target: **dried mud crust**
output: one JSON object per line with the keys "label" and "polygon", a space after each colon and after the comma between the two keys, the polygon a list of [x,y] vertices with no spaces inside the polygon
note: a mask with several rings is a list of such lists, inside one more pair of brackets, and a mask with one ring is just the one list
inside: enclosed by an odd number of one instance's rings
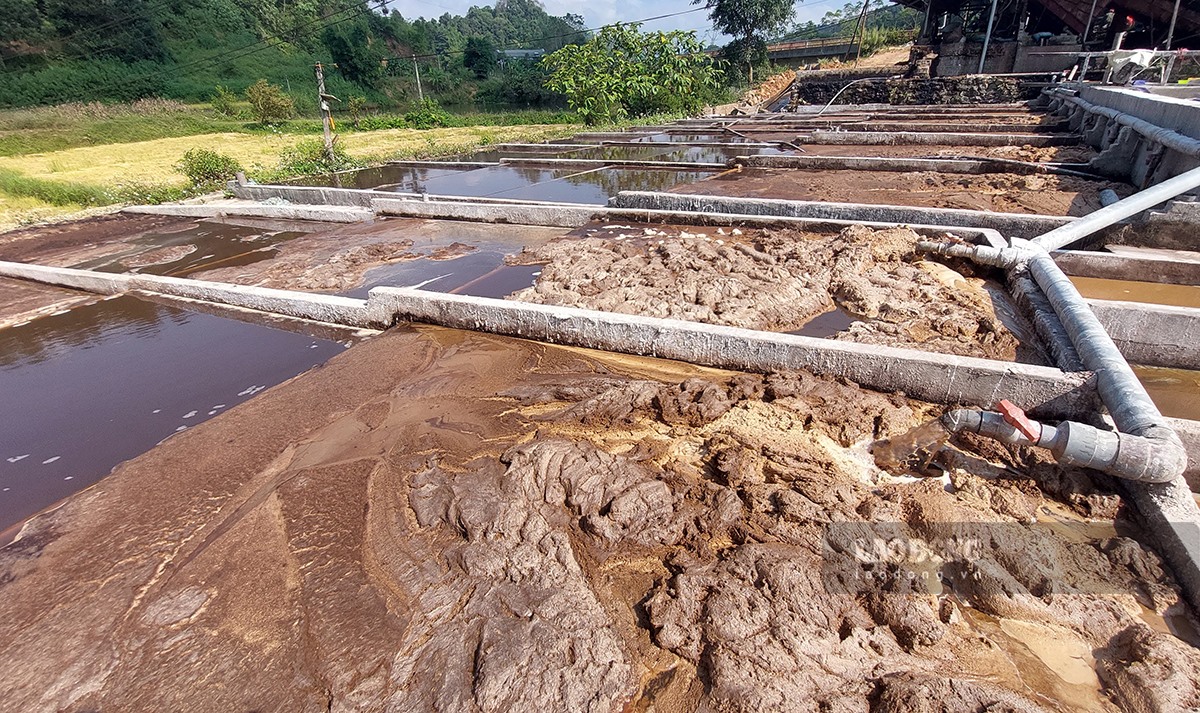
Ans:
{"label": "dried mud crust", "polygon": [[[32,523],[0,556],[0,687],[17,710],[172,709],[182,710],[967,711],[1182,710],[1196,705],[1200,654],[1161,629],[1184,605],[1157,555],[1109,524],[1082,520],[1078,513],[1113,514],[1117,499],[1077,474],[1059,476],[1053,498],[1034,483],[1057,467],[1025,452],[945,450],[952,481],[893,478],[874,467],[862,444],[901,433],[932,416],[930,406],[801,373],[757,377],[424,328],[367,341],[323,367],[178,436]],[[860,543],[883,538],[903,546],[860,558]],[[942,572],[944,579],[903,576],[909,571]]]}
{"label": "dried mud crust", "polygon": [[1102,207],[1098,193],[1111,188],[1123,197],[1134,192],[1129,184],[1047,174],[1022,175],[1009,173],[973,175],[926,172],[882,172],[846,170],[802,171],[771,169],[746,169],[739,172],[675,187],[672,192],[707,195],[917,206],[1049,215],[1085,215]]}
{"label": "dried mud crust", "polygon": [[914,248],[921,236],[907,228],[874,230],[854,225],[833,236],[789,231],[756,231],[753,236],[728,234],[707,228],[695,233],[631,227],[627,238],[591,237],[554,241],[522,253],[516,261],[546,264],[534,287],[515,293],[511,299],[774,331],[794,331],[835,304],[860,319],[834,338],[971,356],[1011,360],[1041,360],[1033,331],[1023,324],[1001,288],[982,279],[964,276],[943,264],[920,259]]}

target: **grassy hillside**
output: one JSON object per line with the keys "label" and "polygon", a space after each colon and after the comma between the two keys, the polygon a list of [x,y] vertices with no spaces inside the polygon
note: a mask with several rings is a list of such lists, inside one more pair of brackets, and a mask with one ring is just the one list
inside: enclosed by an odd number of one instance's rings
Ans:
{"label": "grassy hillside", "polygon": [[541,90],[541,81],[530,82],[531,67],[511,66],[500,69],[491,62],[468,62],[468,44],[492,57],[497,49],[518,47],[554,50],[566,43],[586,39],[581,17],[551,17],[534,0],[502,0],[494,7],[473,8],[464,16],[445,15],[435,21],[409,21],[395,13],[382,14],[363,0],[280,2],[265,0],[7,0],[11,9],[0,13],[0,106],[18,107],[98,100],[124,102],[154,96],[189,102],[205,101],[219,84],[239,93],[261,77],[282,86],[295,98],[302,113],[316,110],[313,63],[327,64],[327,90],[338,97],[363,96],[372,104],[387,107],[402,106],[417,97],[414,62],[422,69],[424,91],[451,105],[474,104],[479,98],[495,106],[554,106],[561,98]]}

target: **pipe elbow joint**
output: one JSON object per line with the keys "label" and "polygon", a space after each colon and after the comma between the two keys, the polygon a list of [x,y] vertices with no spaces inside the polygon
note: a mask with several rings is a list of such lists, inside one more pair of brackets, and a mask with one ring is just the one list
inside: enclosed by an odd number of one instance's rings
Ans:
{"label": "pipe elbow joint", "polygon": [[1164,483],[1172,481],[1183,473],[1187,464],[1186,452],[1174,432],[1168,430],[1169,435],[1154,433],[1142,436],[1101,430],[1085,424],[1067,421],[1057,427],[1061,436],[1051,451],[1059,463],[1098,470],[1123,479],[1146,483]]}

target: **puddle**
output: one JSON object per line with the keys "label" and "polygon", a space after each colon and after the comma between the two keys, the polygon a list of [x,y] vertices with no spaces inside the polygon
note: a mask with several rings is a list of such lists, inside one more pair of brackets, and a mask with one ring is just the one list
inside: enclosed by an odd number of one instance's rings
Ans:
{"label": "puddle", "polygon": [[847,329],[858,320],[851,314],[839,306],[835,306],[832,310],[818,315],[803,325],[800,329],[787,332],[789,334],[818,338],[827,338]]}
{"label": "puddle", "polygon": [[123,296],[103,300],[0,331],[0,388],[6,408],[0,411],[0,531],[11,526],[101,479],[118,463],[145,452],[170,435],[200,423],[266,389],[317,365],[346,348],[337,342]]}
{"label": "puddle", "polygon": [[1200,420],[1200,371],[1132,365],[1133,370],[1155,404],[1164,416],[1195,420]]}
{"label": "puddle", "polygon": [[993,673],[1000,678],[1014,677],[1030,690],[1052,692],[1063,710],[1080,711],[1104,710],[1106,699],[1094,668],[1095,662],[1090,646],[1071,630],[1061,626],[994,617],[966,606],[960,606],[959,610],[970,626],[1004,652],[1007,665]]}
{"label": "puddle", "polygon": [[198,220],[192,227],[167,233],[150,232],[129,242],[129,248],[117,254],[76,264],[71,267],[109,272],[126,272],[183,277],[205,269],[246,265],[274,257],[278,244],[306,234],[298,231],[265,231],[259,228]]}
{"label": "puddle", "polygon": [[[432,178],[458,173],[464,169],[452,168],[419,168],[391,165],[385,165],[378,167],[303,178],[287,182],[291,185],[331,187],[354,189],[372,188],[390,184],[409,185]],[[396,188],[396,190],[416,190],[412,188]]]}
{"label": "puddle", "polygon": [[1200,286],[1167,284],[1071,276],[1070,278],[1082,296],[1088,298],[1127,301],[1187,307],[1200,307]]}
{"label": "puddle", "polygon": [[[365,298],[371,288],[382,286],[407,287],[419,286],[423,289],[439,292],[455,292],[480,296],[497,296],[492,294],[482,294],[472,291],[457,292],[462,288],[491,274],[504,267],[504,260],[509,251],[495,248],[484,247],[450,260],[436,260],[425,257],[373,268],[365,274],[363,286],[344,294],[350,297]],[[541,269],[531,267],[530,272]],[[529,285],[521,285],[518,289]]]}
{"label": "puddle", "polygon": [[502,299],[515,292],[532,286],[536,283],[537,277],[541,272],[543,265],[503,265],[478,278],[449,291],[456,294]]}

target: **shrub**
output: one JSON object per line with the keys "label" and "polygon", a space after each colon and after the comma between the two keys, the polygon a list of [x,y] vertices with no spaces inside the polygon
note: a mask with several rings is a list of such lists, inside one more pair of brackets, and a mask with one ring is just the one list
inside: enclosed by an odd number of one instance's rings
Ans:
{"label": "shrub", "polygon": [[307,175],[325,173],[355,167],[356,163],[335,141],[333,162],[329,161],[323,141],[319,139],[305,139],[283,152],[280,159],[280,171],[287,175]]}
{"label": "shrub", "polygon": [[190,179],[195,186],[222,182],[233,178],[237,172],[243,170],[242,166],[233,158],[212,150],[201,148],[195,148],[187,150],[177,165],[178,169]]}
{"label": "shrub", "polygon": [[295,112],[295,106],[293,100],[285,94],[279,86],[270,84],[265,79],[261,79],[246,90],[245,94],[250,104],[256,120],[261,124],[274,124],[291,117]]}
{"label": "shrub", "polygon": [[362,96],[351,96],[348,100],[347,107],[351,117],[351,122],[355,129],[359,128],[361,115],[366,106],[367,102],[366,98]]}
{"label": "shrub", "polygon": [[413,128],[420,129],[428,129],[448,126],[451,120],[450,116],[434,99],[426,98],[419,103],[416,108],[406,113],[404,118],[407,124]]}
{"label": "shrub", "polygon": [[237,100],[237,96],[226,88],[217,84],[210,99],[210,103],[215,111],[225,116],[234,117],[238,114],[235,104]]}

